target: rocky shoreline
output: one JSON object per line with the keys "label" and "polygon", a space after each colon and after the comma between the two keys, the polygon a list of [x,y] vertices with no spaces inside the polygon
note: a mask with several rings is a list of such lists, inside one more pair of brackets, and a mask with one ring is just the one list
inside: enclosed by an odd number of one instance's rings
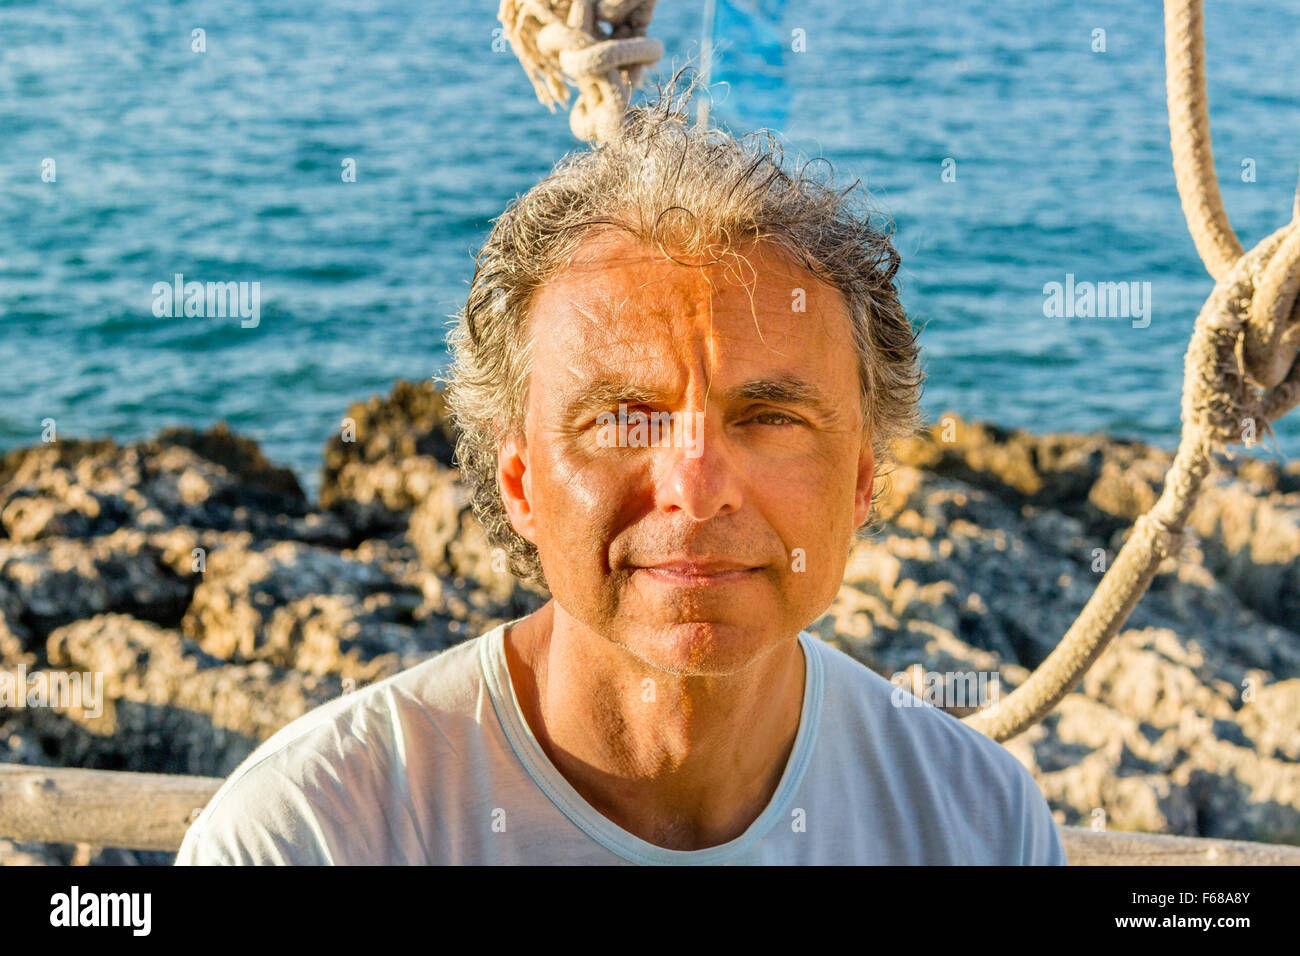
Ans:
{"label": "rocky shoreline", "polygon": [[[540,606],[542,596],[515,583],[483,537],[451,461],[455,435],[433,384],[402,382],[389,395],[353,405],[345,414],[354,427],[326,444],[319,500],[309,501],[292,472],[268,462],[255,443],[225,429],[170,429],[137,444],[68,440],[12,451],[0,459],[0,670],[102,672],[105,704],[97,716],[76,708],[0,708],[0,762],[225,776],[264,738],[303,712]],[[1300,464],[1224,457],[1199,502],[1183,553],[1167,561],[1115,642],[1055,712],[1007,746],[1034,773],[1060,823],[1114,829],[1300,844]],[[928,433],[904,444],[881,511],[885,525],[858,541],[836,602],[810,629],[887,677],[903,671],[996,673],[1006,694],[1056,645],[1086,601],[1135,519],[1155,501],[1171,454],[1102,435],[1016,433],[944,414]],[[0,841],[0,863],[168,863],[172,854]]]}

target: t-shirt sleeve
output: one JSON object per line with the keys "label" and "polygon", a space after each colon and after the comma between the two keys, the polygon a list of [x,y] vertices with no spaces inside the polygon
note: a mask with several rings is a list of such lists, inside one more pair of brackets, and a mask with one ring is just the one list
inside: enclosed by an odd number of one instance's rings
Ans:
{"label": "t-shirt sleeve", "polygon": [[1050,807],[1029,771],[1022,766],[1021,780],[1024,793],[1023,805],[1026,809],[1023,816],[1022,847],[1020,863],[1024,865],[1069,865],[1058,827],[1052,816]]}
{"label": "t-shirt sleeve", "polygon": [[333,862],[312,807],[299,789],[279,776],[274,767],[264,764],[234,781],[215,796],[188,830],[175,860],[175,865],[325,865]]}

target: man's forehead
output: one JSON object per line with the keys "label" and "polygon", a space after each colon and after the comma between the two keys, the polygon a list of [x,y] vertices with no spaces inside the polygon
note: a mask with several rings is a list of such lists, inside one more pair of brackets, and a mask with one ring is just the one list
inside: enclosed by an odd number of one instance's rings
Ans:
{"label": "man's forehead", "polygon": [[616,343],[635,335],[655,332],[680,334],[684,324],[707,330],[711,336],[728,334],[722,325],[734,318],[732,334],[737,332],[743,319],[761,335],[814,332],[808,318],[834,319],[835,312],[847,320],[847,309],[841,294],[808,271],[795,265],[784,251],[766,242],[733,248],[703,265],[691,259],[685,265],[631,237],[615,237],[603,234],[582,245],[572,264],[537,291],[530,316],[535,336],[567,339],[572,347],[584,343]]}
{"label": "man's forehead", "polygon": [[774,303],[748,297],[722,299],[711,296],[706,288],[697,295],[679,289],[624,293],[614,289],[601,289],[566,298],[560,289],[550,308],[534,318],[534,361],[549,352],[547,365],[562,364],[572,373],[599,374],[611,367],[638,368],[647,372],[699,365],[717,371],[727,367],[743,370],[775,360],[819,364],[834,346],[852,347],[846,332],[841,339],[827,339],[824,332],[809,327],[809,315],[791,315],[787,299]]}
{"label": "man's forehead", "polygon": [[[731,264],[681,266],[663,254],[630,238],[604,236],[579,250],[575,267],[561,272],[535,296],[530,320],[533,343],[533,397],[548,406],[581,408],[624,399],[654,401],[698,379],[735,398],[763,398],[804,402],[827,409],[827,417],[840,417],[828,408],[856,394],[856,358],[847,306],[841,293],[790,261],[779,248],[766,243],[741,247]],[[821,383],[822,387],[800,388],[802,381]]]}
{"label": "man's forehead", "polygon": [[697,273],[717,283],[724,279],[731,284],[754,285],[756,279],[788,284],[792,280],[805,281],[810,284],[819,280],[794,260],[784,248],[771,241],[745,241],[732,244],[712,244],[707,252],[692,254],[678,248],[656,246],[615,228],[592,229],[583,239],[567,265],[548,284],[571,284],[634,283],[637,275],[651,271]]}

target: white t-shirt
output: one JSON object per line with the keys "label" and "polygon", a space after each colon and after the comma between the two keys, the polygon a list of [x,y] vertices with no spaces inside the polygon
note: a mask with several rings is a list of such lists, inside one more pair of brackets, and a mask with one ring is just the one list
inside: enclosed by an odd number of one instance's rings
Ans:
{"label": "white t-shirt", "polygon": [[806,631],[799,634],[807,665],[800,725],[783,776],[769,804],[740,837],[721,845],[687,852],[658,847],[622,829],[589,805],[550,762],[523,717],[506,667],[503,625],[405,671],[322,706],[292,722],[261,744],[229,777],[190,828],[176,859],[179,864],[1066,864],[1064,850],[1047,804],[1027,769],[1000,745],[934,706],[894,707],[892,683]]}

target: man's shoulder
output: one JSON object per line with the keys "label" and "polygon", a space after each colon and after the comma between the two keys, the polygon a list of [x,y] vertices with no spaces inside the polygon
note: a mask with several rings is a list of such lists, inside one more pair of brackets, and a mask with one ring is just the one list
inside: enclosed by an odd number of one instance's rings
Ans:
{"label": "man's shoulder", "polygon": [[383,680],[340,697],[293,720],[255,748],[226,779],[187,833],[176,863],[336,862],[327,830],[332,823],[354,830],[367,824],[357,814],[362,807],[378,819],[399,794],[392,793],[392,782],[403,777],[408,739],[416,724],[437,727],[429,736],[434,744],[454,748],[444,731],[458,716],[473,719],[481,705],[480,645],[487,635],[465,641]]}
{"label": "man's shoulder", "polygon": [[258,746],[227,780],[232,784],[257,771],[265,763],[277,757],[297,758],[334,751],[343,751],[385,744],[399,710],[414,708],[435,715],[473,710],[480,681],[479,649],[484,637],[476,637],[447,649],[430,658],[375,683],[350,692],[295,719]]}
{"label": "man's shoulder", "polygon": [[959,719],[889,680],[837,647],[820,639],[815,640],[827,674],[827,698],[836,706],[848,711],[849,720],[843,724],[877,735],[883,734],[916,746],[916,756],[948,761],[959,752],[1002,775],[1031,775],[1015,756],[995,741]]}
{"label": "man's shoulder", "polygon": [[1051,812],[1030,770],[1005,747],[961,720],[895,684],[835,646],[815,640],[826,674],[826,702],[832,712],[822,724],[831,728],[830,743],[835,759],[847,766],[882,770],[905,791],[918,809],[948,821],[952,827],[978,827],[987,839],[981,841],[993,848],[1003,839],[1020,841],[1016,856],[1027,862],[1065,862]]}

